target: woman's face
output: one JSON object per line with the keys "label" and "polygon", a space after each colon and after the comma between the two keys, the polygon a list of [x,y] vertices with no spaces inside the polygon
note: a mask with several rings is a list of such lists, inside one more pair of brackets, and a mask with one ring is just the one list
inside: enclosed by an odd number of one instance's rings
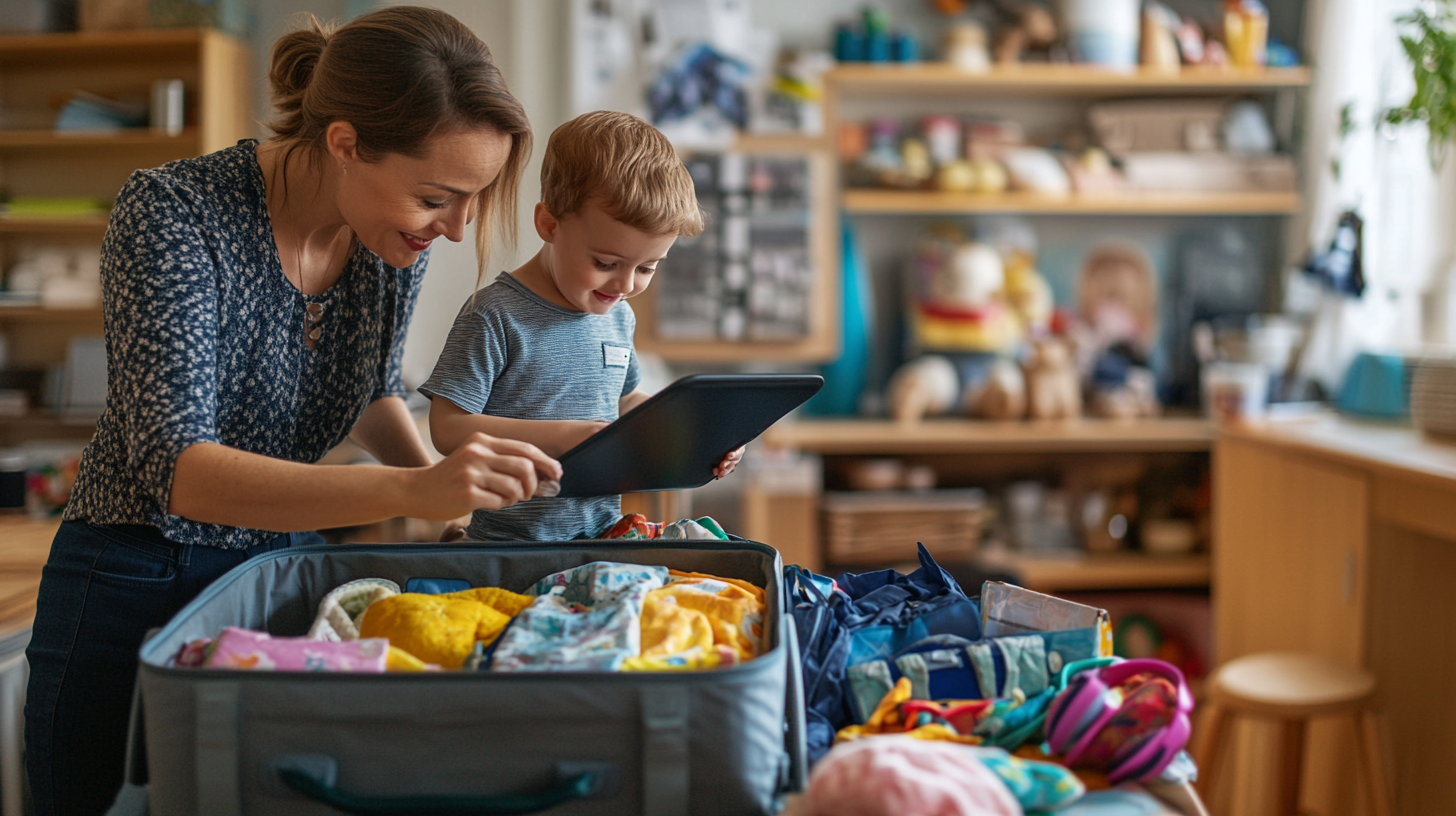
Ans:
{"label": "woman's face", "polygon": [[463,240],[466,227],[476,216],[478,194],[497,178],[509,154],[512,138],[491,128],[447,131],[432,138],[421,158],[390,153],[376,163],[359,160],[355,151],[331,151],[341,162],[338,191],[338,209],[361,242],[391,266],[402,268],[412,265],[435,238],[442,236],[455,243]]}

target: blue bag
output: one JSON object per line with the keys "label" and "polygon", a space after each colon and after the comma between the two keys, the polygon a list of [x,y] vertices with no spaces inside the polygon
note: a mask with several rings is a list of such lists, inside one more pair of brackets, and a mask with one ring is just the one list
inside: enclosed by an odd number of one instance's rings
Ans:
{"label": "blue bag", "polygon": [[1038,695],[1054,684],[1059,671],[1064,665],[1098,655],[1099,633],[1095,628],[999,637],[975,641],[951,635],[930,636],[889,657],[855,663],[852,659],[846,670],[856,722],[863,724],[900,677],[911,678],[912,699],[939,700],[969,700],[1013,697],[1017,691],[1029,699]]}
{"label": "blue bag", "polygon": [[906,576],[891,570],[843,576],[838,584],[794,565],[785,568],[785,590],[791,602],[803,663],[808,755],[812,764],[828,751],[838,730],[855,722],[853,697],[846,681],[846,668],[854,663],[889,658],[918,642],[935,635],[953,635],[973,641],[981,638],[979,605],[967,596],[952,576],[937,565],[923,545],[919,545],[920,568]]}

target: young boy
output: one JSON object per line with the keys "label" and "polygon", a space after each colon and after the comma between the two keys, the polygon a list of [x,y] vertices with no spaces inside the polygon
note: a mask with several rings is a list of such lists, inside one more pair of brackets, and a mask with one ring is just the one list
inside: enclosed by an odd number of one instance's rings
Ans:
{"label": "young boy", "polygon": [[[474,432],[527,441],[556,458],[649,397],[637,387],[640,375],[633,345],[635,315],[622,301],[643,292],[678,235],[699,235],[705,228],[690,176],[665,136],[642,120],[624,113],[600,111],[578,117],[557,129],[548,140],[542,168],[542,201],[535,206],[534,224],[544,244],[535,257],[466,300],[433,373],[420,390],[431,398],[430,427],[435,447],[448,456]],[[498,511],[476,511],[465,536],[472,540],[568,540],[598,536],[620,518],[620,496],[585,499],[538,498]],[[741,449],[727,455],[714,474],[725,477],[742,456]]]}

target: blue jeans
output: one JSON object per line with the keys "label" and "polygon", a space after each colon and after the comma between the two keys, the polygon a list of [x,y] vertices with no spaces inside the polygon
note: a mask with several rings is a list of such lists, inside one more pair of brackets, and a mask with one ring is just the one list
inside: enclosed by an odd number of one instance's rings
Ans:
{"label": "blue jeans", "polygon": [[316,533],[283,534],[267,544],[245,550],[229,550],[171,542],[149,525],[94,525],[83,522],[64,522],[56,535],[42,577],[32,637],[27,652],[30,669],[25,715],[26,764],[37,816],[100,814],[110,807],[122,783],[128,720],[140,646],[146,631],[163,625],[219,576],[253,556],[298,544],[323,543]]}

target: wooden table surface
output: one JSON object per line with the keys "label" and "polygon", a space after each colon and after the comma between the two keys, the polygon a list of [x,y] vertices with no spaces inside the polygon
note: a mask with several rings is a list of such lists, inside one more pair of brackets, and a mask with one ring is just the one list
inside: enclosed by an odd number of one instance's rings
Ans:
{"label": "wooden table surface", "polygon": [[36,599],[42,569],[47,558],[52,540],[60,523],[59,519],[34,521],[24,516],[0,516],[0,630],[7,630],[18,624],[27,625],[34,615]]}

